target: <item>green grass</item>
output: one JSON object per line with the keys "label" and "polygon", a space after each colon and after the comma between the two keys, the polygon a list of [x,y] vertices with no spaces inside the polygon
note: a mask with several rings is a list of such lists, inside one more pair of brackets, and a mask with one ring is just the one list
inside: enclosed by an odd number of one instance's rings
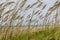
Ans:
{"label": "green grass", "polygon": [[[0,32],[0,40],[60,40],[60,27],[50,28],[49,29],[48,28],[45,30],[42,29],[42,30],[39,29],[40,30],[34,31],[30,29],[28,33],[27,30],[24,30],[24,31],[19,31],[16,29],[18,31],[18,33],[15,30],[11,32],[10,32],[10,34],[9,34],[10,36],[7,36],[9,32],[7,31],[7,33],[5,32],[6,34],[3,34],[3,32]],[[14,31],[17,33],[14,33]],[[11,30],[11,29],[10,30]],[[35,29],[36,30],[36,29]],[[5,31],[5,30],[4,31]],[[28,39],[29,38],[29,39]]]}

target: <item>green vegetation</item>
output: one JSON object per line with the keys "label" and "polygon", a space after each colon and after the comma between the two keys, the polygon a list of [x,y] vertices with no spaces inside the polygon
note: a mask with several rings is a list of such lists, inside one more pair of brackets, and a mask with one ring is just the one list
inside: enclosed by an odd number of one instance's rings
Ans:
{"label": "green vegetation", "polygon": [[[43,15],[39,15],[44,12],[43,10],[46,8],[47,4],[46,4],[42,6],[42,9],[41,10],[35,10],[33,7],[37,5],[37,8],[35,9],[40,8],[43,3],[42,0],[40,1],[39,0],[36,2],[32,4],[27,5],[26,8],[24,8],[25,5],[26,4],[27,0],[24,0],[22,2],[20,0],[16,1],[16,3],[12,1],[10,2],[8,1],[0,3],[0,40],[60,40],[60,27],[57,27],[59,25],[60,22],[59,17],[60,17],[59,14],[60,12],[58,12],[59,10],[58,10],[60,6],[60,2],[59,1],[56,1],[56,3],[48,9],[47,12],[45,12],[46,13],[44,17]],[[28,15],[28,16],[26,16],[27,19],[29,20],[26,20],[26,23],[28,23],[28,26],[29,28],[26,28],[26,27],[23,28],[22,26],[23,26],[23,23],[25,19],[24,18],[25,18],[25,16],[29,9],[30,10],[32,7],[34,10],[33,11],[31,14]],[[40,20],[43,20],[43,25],[47,27],[44,27],[42,26],[42,28],[41,27],[37,27],[38,25],[36,27],[30,28],[32,22],[33,23],[34,22],[34,25],[36,23],[38,24],[38,23]],[[13,25],[14,21],[18,20],[18,22],[15,27],[13,27],[14,25]],[[11,6],[15,6],[12,9],[10,8]],[[51,15],[53,12],[55,12],[54,15]],[[18,15],[19,13],[24,15]],[[32,18],[36,17],[35,19]],[[52,26],[49,26],[50,25],[52,24]],[[7,8],[10,10],[7,10]],[[24,8],[24,11],[23,11],[23,8]],[[1,26],[4,26],[4,27],[1,27]],[[51,27],[51,28],[48,28],[48,27]],[[37,21],[36,18],[38,19]],[[6,12],[5,10],[7,10]],[[38,16],[38,18],[36,16]],[[55,27],[55,25],[57,26]],[[54,26],[53,28],[52,26]],[[35,15],[37,15],[35,16]],[[53,18],[51,19],[51,18]],[[21,3],[20,2],[21,2]],[[38,4],[38,5],[37,4]],[[56,11],[56,12],[55,11]],[[18,16],[17,15],[18,15]],[[51,22],[50,22],[51,21]],[[48,25],[48,26],[47,25]],[[22,28],[21,27],[22,27]]]}
{"label": "green vegetation", "polygon": [[[30,29],[23,29],[18,27],[14,28],[16,27],[12,28],[3,28],[1,29],[0,27],[0,40],[60,40],[60,27],[58,27],[52,28],[54,27],[43,29],[38,28],[40,29],[37,28],[37,30],[35,27]],[[35,30],[34,31],[34,29],[35,29]],[[28,30],[29,30],[29,31],[28,32]]]}

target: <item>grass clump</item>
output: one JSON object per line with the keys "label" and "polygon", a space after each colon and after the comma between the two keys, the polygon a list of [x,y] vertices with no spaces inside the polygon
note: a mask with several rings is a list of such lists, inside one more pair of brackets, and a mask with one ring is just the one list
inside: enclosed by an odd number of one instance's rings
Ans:
{"label": "grass clump", "polygon": [[[10,28],[12,27],[8,28],[3,28],[5,27],[1,28],[0,33],[0,40],[56,40],[60,40],[60,27],[58,27],[52,28],[52,27],[48,29],[46,29],[44,30],[38,27],[37,28],[36,30],[35,26],[34,28],[30,28],[29,31],[29,32],[28,34],[28,29],[26,29],[28,28],[24,29],[20,27],[18,27]],[[35,30],[33,29],[35,28]],[[29,36],[29,39],[28,38]]]}

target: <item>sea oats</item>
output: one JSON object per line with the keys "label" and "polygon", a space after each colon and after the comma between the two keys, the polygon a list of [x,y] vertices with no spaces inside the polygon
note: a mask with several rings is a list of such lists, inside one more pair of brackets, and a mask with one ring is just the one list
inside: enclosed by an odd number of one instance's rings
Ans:
{"label": "sea oats", "polygon": [[11,9],[6,12],[4,13],[7,14],[8,14],[14,10],[15,9]]}
{"label": "sea oats", "polygon": [[40,7],[43,3],[42,1],[37,7]]}
{"label": "sea oats", "polygon": [[58,2],[58,3],[54,5],[54,6],[50,8],[45,16],[46,17],[47,17],[56,9],[60,6],[60,2]]}
{"label": "sea oats", "polygon": [[52,10],[53,10],[60,6],[60,2],[57,3],[52,7],[47,11]]}
{"label": "sea oats", "polygon": [[25,10],[27,10],[38,4],[38,2],[33,3],[32,5],[28,5]]}
{"label": "sea oats", "polygon": [[38,4],[38,2],[36,2],[32,4],[30,8]]}
{"label": "sea oats", "polygon": [[42,9],[43,10],[46,6],[45,4]]}
{"label": "sea oats", "polygon": [[3,6],[3,7],[13,4],[15,2],[5,2]]}
{"label": "sea oats", "polygon": [[28,5],[25,10],[31,9],[30,8],[31,5]]}
{"label": "sea oats", "polygon": [[41,10],[37,10],[34,14],[35,15]]}
{"label": "sea oats", "polygon": [[23,2],[21,3],[19,8],[18,8],[17,12],[22,9],[27,1],[28,0],[23,0],[25,1],[21,1]]}
{"label": "sea oats", "polygon": [[[46,18],[45,20],[48,20],[49,19],[49,17],[52,13],[53,12],[58,9],[57,8],[59,8],[60,7],[60,2],[56,0],[56,1],[53,0],[54,2],[52,4],[48,4],[51,3],[52,1],[48,2],[48,0],[44,1],[44,0],[36,0],[36,1],[34,1],[33,3],[28,3],[28,2],[31,2],[33,0],[29,1],[29,0],[16,0],[16,2],[15,1],[10,1],[10,0],[0,3],[0,16],[3,23],[3,17],[6,16],[4,19],[6,19],[5,22],[7,26],[7,20],[9,19],[11,22],[10,24],[12,24],[13,22],[14,21],[16,20],[19,19],[19,21],[21,20],[22,22],[17,23],[19,27],[19,25],[22,25],[25,20],[25,16],[26,16],[27,23],[26,24],[29,22],[29,24],[31,24],[33,18],[34,19],[35,17],[34,16],[38,16],[36,17],[37,19],[35,19],[36,20],[38,21],[38,20],[43,20],[44,21],[43,19]],[[8,17],[6,15],[8,14],[9,15]],[[21,14],[25,14],[21,16]],[[53,14],[53,16],[56,16]],[[13,9],[11,9],[13,7]],[[33,13],[32,11],[34,11]],[[19,16],[17,16],[19,14]],[[34,21],[35,23],[37,23]],[[7,11],[4,11],[7,10]],[[28,5],[26,6],[26,5]],[[7,8],[9,8],[7,9]],[[10,9],[8,10],[8,9]],[[2,16],[2,15],[4,15]],[[10,17],[8,18],[8,17]],[[46,22],[47,23],[47,21]],[[27,4],[28,3],[28,4]],[[49,7],[49,8],[48,7]],[[28,13],[29,12],[29,13]],[[31,12],[31,13],[30,12]],[[30,13],[30,14],[29,14]],[[43,13],[44,13],[44,14]],[[51,17],[50,17],[51,18]],[[38,19],[38,20],[37,19]],[[30,21],[30,22],[29,21]],[[11,26],[12,26],[12,25]]]}
{"label": "sea oats", "polygon": [[1,6],[5,3],[4,2],[0,4],[0,6]]}

